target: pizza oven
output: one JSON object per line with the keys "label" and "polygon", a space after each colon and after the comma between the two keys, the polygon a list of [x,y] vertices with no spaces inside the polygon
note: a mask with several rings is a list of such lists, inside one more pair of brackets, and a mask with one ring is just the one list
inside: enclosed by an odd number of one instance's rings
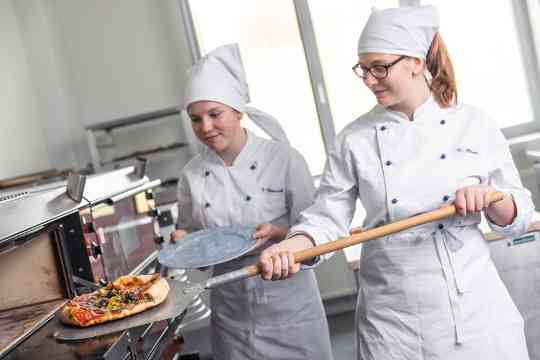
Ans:
{"label": "pizza oven", "polygon": [[25,189],[0,196],[0,321],[0,359],[134,359],[171,358],[179,352],[179,338],[173,334],[184,316],[117,333],[74,343],[60,343],[52,336],[58,325],[55,314],[59,308],[75,295],[97,288],[101,284],[125,274],[138,274],[157,271],[165,273],[157,264],[157,255],[163,239],[159,231],[159,213],[153,204],[152,189],[159,185],[160,181],[150,181],[136,166],[87,177],[72,175],[68,181]]}

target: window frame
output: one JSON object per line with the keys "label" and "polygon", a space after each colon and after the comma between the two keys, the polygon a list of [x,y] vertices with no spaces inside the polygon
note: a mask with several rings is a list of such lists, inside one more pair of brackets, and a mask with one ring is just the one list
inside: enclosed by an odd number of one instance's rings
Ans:
{"label": "window frame", "polygon": [[[327,156],[333,144],[336,136],[336,131],[331,108],[328,99],[328,95],[318,48],[308,0],[293,0],[301,39],[306,60],[308,73],[310,78],[323,143]],[[529,7],[527,1],[517,0],[506,0],[511,2],[513,13],[513,20],[516,28],[518,41],[526,77],[526,84],[533,114],[533,121],[500,129],[508,139],[537,132],[540,132],[540,63],[534,37],[534,31],[529,13]],[[178,0],[193,64],[201,58],[201,53],[197,34],[189,4],[189,0]],[[399,0],[400,6],[417,6],[421,4],[421,0]]]}

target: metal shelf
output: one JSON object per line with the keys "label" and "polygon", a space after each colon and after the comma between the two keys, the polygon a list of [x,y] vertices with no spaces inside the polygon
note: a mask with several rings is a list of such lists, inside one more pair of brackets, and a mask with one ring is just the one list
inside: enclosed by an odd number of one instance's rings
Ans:
{"label": "metal shelf", "polygon": [[150,112],[139,114],[132,116],[120,118],[98,124],[88,126],[84,129],[88,130],[95,131],[101,130],[105,131],[109,131],[116,128],[134,125],[152,120],[174,115],[180,114],[180,110],[176,107],[172,107],[164,109]]}
{"label": "metal shelf", "polygon": [[176,115],[180,115],[181,111],[178,107],[170,107],[163,109],[116,119],[98,124],[92,125],[85,127],[87,134],[87,139],[93,167],[95,172],[99,172],[104,170],[104,166],[125,161],[130,159],[134,159],[141,156],[149,155],[153,157],[162,153],[170,153],[171,151],[186,147],[187,144],[179,142],[173,143],[167,146],[153,149],[142,149],[133,153],[119,156],[107,161],[102,160],[100,150],[109,147],[113,147],[113,144],[97,145],[96,132],[104,132],[109,133],[113,130],[118,128],[132,126]]}

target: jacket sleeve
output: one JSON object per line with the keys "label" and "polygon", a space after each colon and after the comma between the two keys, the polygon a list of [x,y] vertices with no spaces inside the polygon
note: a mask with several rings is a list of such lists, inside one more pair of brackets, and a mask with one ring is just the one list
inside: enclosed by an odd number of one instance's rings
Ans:
{"label": "jacket sleeve", "polygon": [[304,210],[313,204],[315,195],[315,188],[312,176],[304,157],[294,149],[292,150],[286,177],[286,205],[289,212],[289,226],[296,224],[299,220],[300,212]]}
{"label": "jacket sleeve", "polygon": [[[320,185],[317,191],[315,203],[300,214],[300,223],[291,228],[288,237],[303,233],[310,235],[317,245],[332,241],[349,234],[349,229],[354,213],[358,194],[356,169],[352,154],[343,138],[338,138],[335,145],[329,153]],[[327,259],[334,254],[326,254],[321,259]]]}
{"label": "jacket sleeve", "polygon": [[489,139],[487,155],[491,158],[489,162],[491,164],[488,176],[488,183],[497,190],[511,195],[516,205],[517,215],[511,224],[503,227],[497,225],[485,217],[490,227],[496,234],[509,237],[518,236],[526,232],[530,224],[534,211],[534,205],[532,201],[530,191],[524,188],[515,165],[507,142],[501,131],[490,124],[490,130],[491,136],[485,138]]}

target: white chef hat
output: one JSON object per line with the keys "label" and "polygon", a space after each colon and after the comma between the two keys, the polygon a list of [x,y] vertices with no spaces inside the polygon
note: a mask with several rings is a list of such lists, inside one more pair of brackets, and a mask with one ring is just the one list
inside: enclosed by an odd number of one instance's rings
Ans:
{"label": "white chef hat", "polygon": [[198,101],[213,101],[221,103],[247,115],[254,123],[268,134],[271,138],[288,143],[288,139],[283,129],[275,118],[268,114],[255,108],[245,105],[250,102],[249,90],[238,44],[229,44],[217,48],[203,57],[188,70],[187,84],[185,89],[184,110],[191,104]]}
{"label": "white chef hat", "polygon": [[406,6],[381,10],[373,9],[371,14],[363,30],[358,42],[358,54],[369,53],[385,53],[415,57],[420,58],[425,60],[435,34],[438,30],[439,26],[439,15],[437,10],[434,6],[428,5],[426,6]]}

